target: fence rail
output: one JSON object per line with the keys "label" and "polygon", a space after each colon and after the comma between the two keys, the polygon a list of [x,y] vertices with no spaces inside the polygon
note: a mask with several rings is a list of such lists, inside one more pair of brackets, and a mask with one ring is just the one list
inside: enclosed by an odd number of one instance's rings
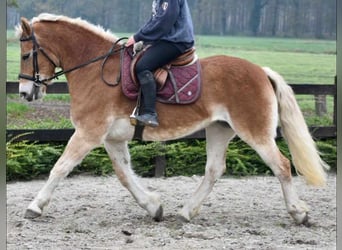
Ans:
{"label": "fence rail", "polygon": [[[74,132],[74,129],[7,129],[6,134],[6,140],[8,141],[12,140],[13,141],[21,141],[25,140],[28,141],[51,142],[64,142],[68,141]],[[336,138],[336,126],[312,126],[308,128],[314,138]],[[190,135],[181,139],[205,139],[205,132],[206,131],[202,130]],[[280,127],[277,131],[277,138],[281,137]]]}
{"label": "fence rail", "polygon": [[[319,113],[318,109],[322,106],[322,98],[324,103],[325,98],[328,94],[334,97],[334,126],[329,126],[319,127],[315,126],[309,128],[314,138],[336,138],[336,106],[337,102],[336,81],[335,77],[335,84],[326,85],[320,84],[290,84],[296,95],[312,95],[316,96],[316,112]],[[12,140],[16,141],[23,140],[45,142],[61,142],[68,141],[74,131],[73,129],[14,129],[8,129],[6,132],[6,137],[7,141]],[[68,85],[64,82],[58,82],[48,87],[47,89],[47,93],[62,94],[68,93]],[[10,82],[6,82],[6,93],[9,94],[18,93],[19,89],[19,85],[18,82]],[[200,139],[205,138],[205,133],[204,129],[184,138],[185,139]],[[281,136],[279,129],[278,130],[278,136]]]}
{"label": "fence rail", "polygon": [[[292,88],[296,94],[301,95],[305,94],[306,95],[336,95],[336,83],[334,84],[316,84],[304,83],[302,84],[289,84]],[[64,94],[69,93],[68,90],[68,85],[64,82],[57,82],[52,85],[50,85],[47,89],[47,93],[56,94]],[[17,94],[19,91],[19,83],[16,81],[10,81],[6,82],[6,93],[9,94]]]}

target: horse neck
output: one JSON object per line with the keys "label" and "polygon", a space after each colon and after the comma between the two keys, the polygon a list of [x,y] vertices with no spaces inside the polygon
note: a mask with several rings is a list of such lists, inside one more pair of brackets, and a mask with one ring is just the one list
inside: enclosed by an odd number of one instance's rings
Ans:
{"label": "horse neck", "polygon": [[111,41],[106,39],[100,35],[93,32],[83,27],[71,23],[49,22],[44,22],[36,26],[36,35],[39,36],[39,42],[42,48],[50,50],[58,59],[60,66],[64,71],[82,64],[94,58],[107,53],[109,49],[116,40]]}
{"label": "horse neck", "polygon": [[[57,56],[61,67],[65,71],[83,64],[99,56],[106,54],[113,45],[115,38],[111,41],[82,27],[78,27],[74,25],[55,22],[50,22],[43,25],[38,31],[38,27],[36,30],[37,39],[42,47]],[[92,105],[89,100],[98,100],[99,96],[103,96],[109,93],[114,93],[114,95],[120,95],[120,88],[115,88],[110,92],[106,91],[105,85],[101,78],[101,65],[103,61],[101,60],[97,62],[65,74],[66,76],[71,102],[71,108],[74,117],[78,113],[83,113],[78,110],[84,109],[89,110],[86,105]],[[116,79],[120,71],[120,54],[118,53],[108,59],[106,63],[105,79]],[[105,98],[99,100],[102,102]],[[102,103],[101,106],[107,105]],[[88,100],[86,103],[84,100]]]}

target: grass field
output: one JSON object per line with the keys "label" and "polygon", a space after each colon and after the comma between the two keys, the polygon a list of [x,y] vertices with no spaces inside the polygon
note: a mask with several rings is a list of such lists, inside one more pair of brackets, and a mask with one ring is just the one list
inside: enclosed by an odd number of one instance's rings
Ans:
{"label": "grass field", "polygon": [[[270,66],[275,70],[282,74],[289,83],[309,83],[332,84],[336,71],[336,41],[318,40],[290,39],[270,38],[234,37],[210,36],[196,36],[196,44],[197,52],[200,57],[205,57],[213,55],[222,54],[240,57],[251,61],[262,66]],[[19,69],[19,43],[14,36],[14,31],[11,30],[7,32],[7,80],[16,80]],[[119,37],[128,35],[127,34],[115,34]]]}
{"label": "grass field", "polygon": [[[214,55],[222,54],[240,57],[251,61],[261,66],[268,66],[277,71],[291,84],[302,83],[325,84],[333,84],[336,73],[336,41],[321,40],[266,38],[238,37],[206,36],[196,36],[196,47],[198,55],[202,58]],[[326,117],[316,117],[313,110],[314,106],[314,97],[310,96],[298,96],[297,98],[309,124],[317,124],[328,125],[332,123],[333,103],[333,99],[328,97],[327,105],[328,113]],[[19,58],[20,54],[19,43],[15,37],[13,29],[7,32],[7,79],[10,81],[16,81],[19,70]],[[10,98],[11,102],[8,103],[8,112],[18,112],[18,119],[21,113],[29,111],[14,103],[17,96]],[[48,95],[46,99],[59,99],[64,101],[68,101],[67,95]],[[116,33],[118,37],[128,36],[129,34]],[[63,77],[59,81],[66,81]],[[33,125],[28,122],[28,126]]]}
{"label": "grass field", "polygon": [[289,83],[310,83],[331,84],[336,73],[336,45],[335,41],[309,40],[290,39],[268,38],[231,37],[201,36],[197,38],[197,45],[199,56],[202,57],[218,54],[225,54],[243,58],[251,61],[261,66],[268,66],[282,74]]}

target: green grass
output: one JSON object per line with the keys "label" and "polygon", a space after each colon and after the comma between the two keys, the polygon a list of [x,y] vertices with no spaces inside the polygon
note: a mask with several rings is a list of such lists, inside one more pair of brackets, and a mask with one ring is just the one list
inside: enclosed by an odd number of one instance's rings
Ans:
{"label": "green grass", "polygon": [[69,94],[47,94],[44,98],[44,100],[51,101],[61,101],[68,102],[70,101],[70,97]]}
{"label": "green grass", "polygon": [[8,42],[7,45],[7,80],[12,81],[16,81],[19,73],[20,65],[20,50],[19,46],[17,42]]}
{"label": "green grass", "polygon": [[335,41],[321,40],[296,39],[276,38],[269,38],[247,37],[237,37],[215,36],[196,36],[196,42],[197,46],[207,48],[229,48],[233,50],[256,51],[263,51],[286,52],[290,52],[322,54],[336,54],[336,45]]}
{"label": "green grass", "polygon": [[46,118],[44,119],[38,117],[34,120],[29,120],[21,117],[17,117],[16,123],[12,124],[7,124],[7,127],[11,129],[21,129],[25,128],[32,129],[62,129],[73,128],[70,119],[61,116],[56,118],[59,118],[57,119]]}
{"label": "green grass", "polygon": [[43,119],[45,120],[38,119],[34,121],[29,121],[27,124],[27,126],[31,128],[33,127],[36,129],[44,129],[48,128],[51,129],[55,129],[72,128],[72,125],[70,119],[62,117],[61,116],[58,120],[58,121],[50,119]]}
{"label": "green grass", "polygon": [[[197,52],[200,57],[205,57],[213,55],[223,54],[240,57],[251,61],[261,66],[270,66],[275,70],[282,74],[289,83],[311,83],[332,84],[336,71],[336,42],[327,40],[291,39],[269,38],[237,37],[207,36],[196,36],[196,44]],[[7,31],[7,70],[8,74],[7,79],[12,81],[16,80],[19,70],[19,43],[14,36],[14,31]],[[119,33],[117,36],[122,37],[128,35]]]}
{"label": "green grass", "polygon": [[24,104],[11,101],[10,100],[7,104],[6,108],[7,114],[10,114],[14,116],[19,117],[23,116],[25,113],[30,111],[31,109],[30,107]]}
{"label": "green grass", "polygon": [[329,84],[333,84],[334,78],[336,74],[336,41],[318,40],[290,39],[270,38],[231,37],[207,36],[198,36],[196,43],[197,51],[200,57],[205,57],[220,54],[224,54],[243,58],[248,60],[261,66],[268,66],[282,74],[288,83],[306,83]]}

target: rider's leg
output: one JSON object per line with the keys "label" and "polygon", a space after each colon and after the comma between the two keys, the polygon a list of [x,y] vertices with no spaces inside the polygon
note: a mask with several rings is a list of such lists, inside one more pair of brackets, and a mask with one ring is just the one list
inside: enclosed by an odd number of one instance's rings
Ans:
{"label": "rider's leg", "polygon": [[167,64],[176,58],[184,52],[172,43],[165,41],[159,41],[152,45],[144,54],[141,59],[137,62],[136,67],[136,74],[140,83],[141,87],[142,97],[142,107],[141,112],[138,116],[134,117],[139,121],[145,125],[150,126],[158,126],[157,114],[155,109],[156,97],[156,83],[152,72],[161,67]]}
{"label": "rider's leg", "polygon": [[140,122],[146,125],[150,126],[155,127],[159,125],[157,117],[156,108],[155,110],[156,102],[156,83],[152,72],[148,70],[147,70],[140,72],[137,76],[140,83],[142,98],[142,107],[141,112],[138,116],[134,117]]}

